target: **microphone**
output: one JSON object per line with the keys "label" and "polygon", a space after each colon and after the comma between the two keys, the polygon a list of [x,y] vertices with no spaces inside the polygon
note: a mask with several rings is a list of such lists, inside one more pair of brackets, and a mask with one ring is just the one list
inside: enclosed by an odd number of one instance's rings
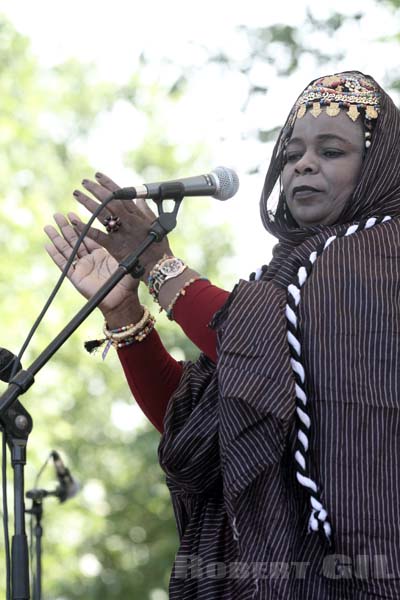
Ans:
{"label": "microphone", "polygon": [[14,363],[16,360],[18,365],[16,371],[16,372],[20,371],[22,368],[21,362],[19,361],[17,356],[5,348],[0,347],[0,380],[8,383],[14,367]]}
{"label": "microphone", "polygon": [[61,503],[73,497],[77,494],[80,489],[80,485],[72,476],[68,468],[64,464],[60,456],[57,451],[52,451],[50,455],[52,456],[57,478],[59,482],[59,485],[56,491],[56,495],[59,499]]}
{"label": "microphone", "polygon": [[134,187],[121,188],[113,193],[114,198],[119,199],[150,198],[156,200],[160,198],[161,191],[161,186],[167,184],[180,184],[182,187],[182,191],[185,196],[210,196],[219,200],[226,200],[235,195],[239,187],[239,179],[235,171],[226,167],[220,166],[208,174],[190,177],[163,182],[144,184]]}

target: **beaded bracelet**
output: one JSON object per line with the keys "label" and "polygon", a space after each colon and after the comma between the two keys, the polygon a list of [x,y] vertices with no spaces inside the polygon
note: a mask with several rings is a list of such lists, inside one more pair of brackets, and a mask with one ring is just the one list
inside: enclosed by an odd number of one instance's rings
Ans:
{"label": "beaded bracelet", "polygon": [[156,320],[150,313],[146,306],[142,306],[144,313],[139,322],[135,324],[132,324],[109,330],[106,323],[104,324],[103,331],[106,337],[102,339],[86,341],[84,345],[86,350],[90,353],[107,343],[103,351],[102,356],[103,360],[104,360],[111,346],[117,349],[142,341],[149,335],[154,328],[154,325]]}
{"label": "beaded bracelet", "polygon": [[190,285],[199,280],[203,280],[208,281],[207,277],[197,276],[188,280],[176,294],[173,298],[170,303],[166,309],[166,315],[169,320],[173,320],[173,309],[178,299],[182,296],[186,295],[186,290]]}
{"label": "beaded bracelet", "polygon": [[148,323],[146,324],[144,328],[134,335],[129,336],[121,340],[111,340],[111,345],[116,349],[122,348],[133,344],[134,343],[143,341],[151,332],[154,328],[155,322],[156,321],[154,317],[150,316]]}
{"label": "beaded bracelet", "polygon": [[147,307],[143,306],[144,312],[142,317],[138,323],[132,324],[109,330],[105,321],[103,328],[104,335],[108,339],[116,340],[123,339],[127,337],[132,336],[137,332],[141,330],[147,322],[151,316],[149,311]]}

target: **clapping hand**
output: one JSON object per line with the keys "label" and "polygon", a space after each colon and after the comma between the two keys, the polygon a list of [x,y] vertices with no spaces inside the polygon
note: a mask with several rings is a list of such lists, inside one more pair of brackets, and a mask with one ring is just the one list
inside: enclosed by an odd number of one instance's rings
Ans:
{"label": "clapping hand", "polygon": [[[103,226],[105,219],[118,219],[118,227],[108,233],[93,227],[88,230],[87,237],[105,249],[119,262],[128,256],[146,237],[153,223],[157,217],[149,207],[144,199],[134,200],[112,200],[99,215],[98,219]],[[81,182],[85,189],[93,195],[95,199],[76,189],[73,194],[77,201],[93,214],[99,206],[99,202],[104,201],[113,191],[120,189],[118,185],[105,175],[96,172],[96,182],[85,179]],[[147,275],[156,262],[165,254],[172,255],[167,238],[164,238],[161,242],[152,244],[142,255],[140,261],[144,268]],[[68,215],[77,231],[81,234],[84,224],[80,221],[75,221],[74,215]]]}
{"label": "clapping hand", "polygon": [[[102,246],[92,239],[86,237],[79,247],[76,259],[66,275],[80,293],[87,299],[91,298],[117,268],[118,263]],[[64,215],[57,213],[54,218],[59,230],[48,224],[44,229],[51,242],[44,247],[59,269],[63,270],[78,238],[77,230]],[[121,306],[127,303],[132,303],[139,284],[139,280],[135,280],[128,274],[116,285],[104,299],[99,307],[105,314],[119,310]],[[84,225],[76,214],[71,213],[69,218],[80,224],[82,230]]]}

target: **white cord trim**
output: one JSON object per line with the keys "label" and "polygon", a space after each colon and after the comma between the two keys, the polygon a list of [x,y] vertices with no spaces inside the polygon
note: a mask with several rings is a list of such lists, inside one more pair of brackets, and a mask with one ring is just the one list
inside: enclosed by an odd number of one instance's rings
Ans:
{"label": "white cord trim", "polygon": [[368,219],[365,225],[365,228],[371,228],[376,223],[377,219],[375,218],[372,218]]}
{"label": "white cord trim", "polygon": [[297,307],[298,303],[299,304],[301,296],[299,288],[293,284],[290,284],[288,287],[288,291],[289,293],[293,298]]}
{"label": "white cord trim", "polygon": [[311,421],[309,416],[303,411],[298,407],[297,407],[296,411],[300,419],[305,426],[309,429],[311,425]]}
{"label": "white cord trim", "polygon": [[303,486],[308,488],[317,493],[317,487],[314,481],[313,481],[309,478],[304,476],[299,473],[295,473],[298,480]]}
{"label": "white cord trim", "polygon": [[310,254],[309,259],[312,264],[316,261],[317,257],[318,256],[316,251],[314,251]]}
{"label": "white cord trim", "polygon": [[305,379],[305,373],[303,365],[298,361],[294,360],[296,359],[291,358],[291,364],[293,369],[299,376],[302,383],[304,383]]}
{"label": "white cord trim", "polygon": [[288,330],[287,337],[289,343],[294,349],[299,356],[301,352],[301,345],[300,343],[294,335],[289,331]]}
{"label": "white cord trim", "polygon": [[304,470],[305,468],[305,460],[302,454],[297,450],[295,453],[295,459],[300,465]]}
{"label": "white cord trim", "polygon": [[336,235],[329,237],[326,241],[324,247],[325,250],[337,237]]}
{"label": "white cord trim", "polygon": [[307,279],[307,271],[305,267],[303,266],[299,268],[298,273],[298,279],[300,286],[300,287],[304,284]]}
{"label": "white cord trim", "polygon": [[299,429],[297,436],[303,446],[305,452],[307,452],[308,448],[309,445],[307,436],[300,430]]}
{"label": "white cord trim", "polygon": [[295,383],[295,387],[296,393],[297,398],[303,402],[303,404],[306,404],[307,402],[307,396],[297,383]]}
{"label": "white cord trim", "polygon": [[297,327],[297,317],[296,315],[289,305],[286,305],[285,312],[287,318],[294,327]]}
{"label": "white cord trim", "polygon": [[261,268],[257,268],[256,272],[255,273],[255,280],[258,281],[261,279],[262,275],[262,270]]}

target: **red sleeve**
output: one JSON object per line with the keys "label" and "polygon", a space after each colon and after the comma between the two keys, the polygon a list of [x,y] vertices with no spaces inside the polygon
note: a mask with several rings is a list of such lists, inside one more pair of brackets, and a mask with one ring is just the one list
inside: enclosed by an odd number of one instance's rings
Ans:
{"label": "red sleeve", "polygon": [[125,347],[118,350],[118,355],[126,376],[129,386],[136,401],[146,416],[159,432],[163,432],[163,421],[169,399],[177,387],[182,373],[182,365],[174,359],[165,349],[155,328],[142,342]]}
{"label": "red sleeve", "polygon": [[174,319],[181,327],[189,339],[203,352],[216,363],[217,358],[216,351],[216,332],[208,327],[213,315],[224,305],[230,293],[213,285],[208,280],[198,280],[188,287],[184,296],[180,296],[174,306],[173,313]]}
{"label": "red sleeve", "polygon": [[[155,330],[141,342],[118,350],[118,354],[129,385],[136,401],[152,424],[161,432],[163,431],[163,421],[169,399],[177,387],[182,373],[182,366],[167,352]],[[213,285],[207,280],[198,280],[188,287],[184,296],[180,296],[174,307],[174,319],[193,343],[216,363],[216,333],[208,325],[216,311],[224,304],[230,294]]]}

